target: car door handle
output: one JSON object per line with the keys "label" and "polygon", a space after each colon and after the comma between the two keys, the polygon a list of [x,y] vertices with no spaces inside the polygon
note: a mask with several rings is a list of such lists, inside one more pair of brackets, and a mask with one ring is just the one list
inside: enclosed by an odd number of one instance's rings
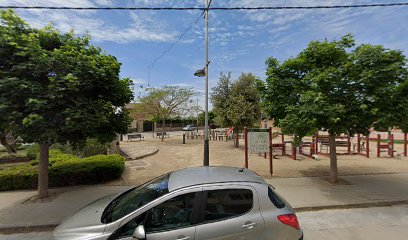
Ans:
{"label": "car door handle", "polygon": [[189,236],[185,237],[186,236],[180,236],[176,239],[179,240],[190,240],[190,237]]}
{"label": "car door handle", "polygon": [[248,222],[246,223],[243,225],[242,224],[242,228],[244,228],[248,229],[248,230],[253,228],[256,224],[257,223]]}

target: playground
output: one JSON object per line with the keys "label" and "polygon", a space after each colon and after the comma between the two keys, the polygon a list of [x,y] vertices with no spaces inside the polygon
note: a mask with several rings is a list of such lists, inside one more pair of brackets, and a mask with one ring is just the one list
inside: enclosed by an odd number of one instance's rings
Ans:
{"label": "playground", "polygon": [[[403,157],[407,157],[408,153],[408,139],[406,133],[397,133],[374,132],[366,136],[359,134],[352,136],[343,135],[335,137],[337,155],[356,155],[363,156],[367,158],[373,157],[382,158],[396,158],[400,159]],[[292,143],[292,139],[289,138],[280,134],[282,140],[277,145],[284,148],[283,154],[288,156],[295,160],[304,157],[317,158],[321,156],[330,156],[330,147],[329,136],[327,132],[317,132],[313,136],[305,137],[298,148],[297,150]]]}
{"label": "playground", "polygon": [[[159,150],[156,154],[146,157],[141,160],[127,161],[125,171],[123,177],[128,184],[137,184],[170,171],[182,168],[194,166],[201,166],[203,161],[203,142],[200,136],[189,137],[183,145],[183,138],[182,134],[171,134],[169,138],[162,142],[158,139],[152,138],[147,138],[143,141],[131,142],[125,144],[137,144],[141,146],[156,146]],[[370,155],[368,159],[365,155],[356,154],[357,146],[353,149],[353,144],[356,139],[350,139],[351,145],[351,154],[340,154],[343,153],[348,153],[348,146],[338,146],[336,150],[340,153],[338,156],[338,167],[340,176],[351,175],[380,174],[408,172],[408,157],[403,156],[403,145],[398,141],[394,142],[394,148],[395,152],[393,157],[388,156],[386,152],[381,152],[381,157],[377,157],[376,152],[376,147],[377,143],[370,139],[369,150]],[[329,176],[329,156],[326,154],[318,154],[316,158],[310,157],[308,152],[310,148],[305,147],[302,149],[304,154],[300,154],[297,150],[296,160],[291,158],[292,148],[290,141],[293,140],[288,136],[284,136],[285,150],[287,154],[282,155],[282,148],[273,148],[273,174],[272,178],[289,177],[298,177]],[[244,141],[240,138],[240,148],[235,148],[233,142],[229,139],[214,137],[210,142],[210,165],[225,166],[244,167],[245,161]],[[271,178],[269,171],[269,161],[268,156],[265,158],[264,154],[249,153],[248,158],[248,168],[256,172],[263,177],[267,178]],[[282,136],[278,134],[273,134],[272,144],[282,144]],[[312,136],[304,138],[304,143],[308,141],[312,142]],[[320,152],[326,153],[326,148],[322,148],[318,142]],[[394,140],[402,140],[400,135],[396,135]],[[339,138],[338,141],[345,141]]]}

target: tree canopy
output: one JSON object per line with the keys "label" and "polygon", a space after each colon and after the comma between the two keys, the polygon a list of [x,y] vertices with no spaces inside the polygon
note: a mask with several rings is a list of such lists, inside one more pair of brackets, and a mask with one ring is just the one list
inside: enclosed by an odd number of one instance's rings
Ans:
{"label": "tree canopy", "polygon": [[90,44],[90,38],[86,36],[76,36],[73,32],[62,34],[51,26],[47,26],[42,29],[35,29],[30,27],[12,11],[1,11],[0,39],[0,127],[7,130],[11,130],[27,142],[38,142],[41,146],[41,155],[39,179],[39,189],[41,184],[40,198],[46,196],[43,176],[49,171],[42,172],[40,168],[48,166],[48,146],[53,143],[79,143],[85,141],[87,137],[95,137],[104,143],[113,140],[117,133],[126,133],[130,122],[127,112],[121,109],[133,98],[129,79],[123,79],[119,78],[120,64],[115,57],[104,53],[101,49]]}
{"label": "tree canopy", "polygon": [[[139,99],[140,103],[132,110],[132,114],[137,117],[148,118],[161,121],[163,124],[162,132],[164,133],[165,120],[173,117],[177,117],[183,115],[190,110],[191,105],[189,103],[190,98],[196,95],[196,92],[192,89],[183,88],[175,86],[164,86],[160,88],[146,88],[147,95]],[[164,134],[162,134],[162,142],[164,138]]]}
{"label": "tree canopy", "polygon": [[[211,100],[213,106],[213,110],[215,114],[215,120],[218,125],[230,127],[233,126],[236,134],[242,127],[251,127],[260,119],[260,97],[257,85],[258,79],[251,73],[247,74],[243,73],[236,81],[231,81],[231,74],[221,74],[218,85],[212,89]],[[235,147],[239,146],[238,138],[236,138]]]}
{"label": "tree canopy", "polygon": [[352,134],[357,133],[368,134],[371,127],[381,130],[396,126],[405,126],[408,108],[407,98],[403,97],[407,90],[407,76],[406,59],[400,51],[387,49],[382,46],[377,46],[366,44],[356,46],[352,35],[347,35],[336,41],[312,41],[300,54],[281,63],[275,58],[267,58],[267,76],[266,83],[260,89],[262,93],[263,107],[270,117],[275,119],[275,124],[281,127],[282,132],[294,135],[297,142],[306,135],[325,128],[330,134],[331,180],[337,182],[337,170],[336,151],[334,137],[339,134]]}

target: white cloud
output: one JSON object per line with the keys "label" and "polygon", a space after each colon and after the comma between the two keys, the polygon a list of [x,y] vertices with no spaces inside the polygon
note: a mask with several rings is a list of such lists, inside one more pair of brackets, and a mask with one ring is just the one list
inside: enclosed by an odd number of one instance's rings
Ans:
{"label": "white cloud", "polygon": [[148,82],[144,79],[138,78],[133,78],[131,79],[134,85],[146,84]]}
{"label": "white cloud", "polygon": [[92,1],[88,0],[72,0],[68,1],[54,0],[46,0],[48,1],[40,0],[29,0],[31,1],[23,0],[2,0],[0,2],[2,5],[6,5],[25,6],[51,6],[56,7],[60,6],[73,7],[96,7],[96,6]]}
{"label": "white cloud", "polygon": [[180,83],[176,83],[174,84],[167,84],[167,86],[171,86],[185,88],[191,88],[194,86],[190,84]]}
{"label": "white cloud", "polygon": [[[175,31],[168,30],[163,24],[157,24],[160,20],[152,18],[152,14],[144,12],[139,14],[133,12],[127,13],[130,19],[128,23],[118,24],[114,24],[100,17],[101,12],[91,11],[69,11],[57,10],[53,11],[45,10],[20,10],[16,11],[33,27],[40,28],[51,22],[56,28],[63,32],[67,32],[74,28],[76,34],[88,34],[96,41],[110,41],[119,43],[123,43],[139,41],[164,42],[173,41],[177,34]],[[51,0],[46,2],[37,0],[31,0],[29,6],[58,6],[95,7],[98,5],[107,5],[110,1],[103,1],[75,0],[69,1]],[[1,5],[28,5],[26,1],[18,0],[12,1],[1,1]]]}

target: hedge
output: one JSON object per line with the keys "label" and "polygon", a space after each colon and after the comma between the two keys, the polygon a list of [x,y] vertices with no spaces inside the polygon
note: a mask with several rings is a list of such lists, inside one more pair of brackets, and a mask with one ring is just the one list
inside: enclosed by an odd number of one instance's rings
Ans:
{"label": "hedge", "polygon": [[[50,150],[49,167],[49,187],[76,185],[79,184],[90,184],[104,182],[119,178],[124,170],[124,163],[125,159],[119,155],[100,155],[84,158],[79,158],[73,155],[63,153],[58,150]],[[31,162],[0,170],[0,191],[23,189],[33,189],[37,188],[38,176],[38,160],[33,160]]]}

